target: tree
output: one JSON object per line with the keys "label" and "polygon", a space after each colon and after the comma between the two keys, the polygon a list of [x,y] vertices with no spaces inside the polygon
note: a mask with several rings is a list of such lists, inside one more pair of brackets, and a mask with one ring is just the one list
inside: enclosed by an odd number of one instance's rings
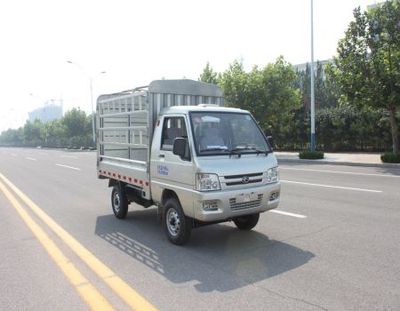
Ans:
{"label": "tree", "polygon": [[323,108],[327,107],[331,108],[336,107],[339,105],[340,99],[340,94],[341,96],[340,89],[338,84],[338,80],[335,74],[335,68],[333,64],[332,63],[328,63],[324,68],[324,104]]}
{"label": "tree", "polygon": [[77,147],[82,146],[93,146],[92,135],[92,117],[79,109],[75,108],[65,113],[63,119],[54,120],[44,123],[43,123],[38,119],[32,122],[28,120],[23,127],[16,130],[14,129],[9,129],[0,134],[0,144],[16,146],[36,146],[41,145],[49,147],[56,147],[73,146]]}
{"label": "tree", "polygon": [[199,81],[215,84],[217,84],[218,80],[218,75],[212,68],[209,63],[208,61],[207,63],[201,74],[200,73]]}
{"label": "tree", "polygon": [[269,64],[262,68],[255,67],[248,73],[244,71],[242,62],[236,60],[230,66],[221,76],[219,83],[225,94],[225,100],[228,105],[245,109],[251,111],[263,129],[269,134],[273,135],[278,145],[282,146],[288,142],[291,133],[295,127],[295,121],[294,116],[296,111],[300,106],[300,94],[295,86],[296,74],[291,65],[284,60],[283,57],[279,57],[275,63]]}
{"label": "tree", "polygon": [[[339,94],[338,90],[336,86],[336,82],[332,73],[331,67],[331,63],[325,64],[317,61],[315,67],[315,105],[317,110],[322,108],[335,107],[338,103]],[[308,113],[310,110],[310,106],[311,100],[310,96],[311,90],[310,82],[311,74],[311,65],[307,62],[305,70],[297,71],[298,80],[296,84],[299,89],[300,89],[301,93],[302,103],[304,108]]]}
{"label": "tree", "polygon": [[0,142],[1,144],[10,145],[14,145],[19,146],[23,145],[24,139],[24,135],[22,126],[18,129],[9,129],[1,133],[0,138]]}
{"label": "tree", "polygon": [[393,0],[378,4],[367,12],[361,12],[360,8],[354,9],[354,19],[350,24],[345,36],[338,44],[338,56],[335,61],[338,81],[345,98],[351,105],[369,107],[376,109],[383,108],[388,111],[391,129],[393,153],[399,154],[398,122],[395,117],[400,105],[400,0]]}
{"label": "tree", "polygon": [[23,128],[24,144],[30,146],[36,146],[41,145],[43,141],[42,136],[42,129],[43,125],[41,121],[39,119],[35,119],[34,122],[27,121]]}
{"label": "tree", "polygon": [[223,89],[226,103],[229,106],[239,107],[241,104],[246,110],[247,102],[247,92],[246,92],[248,81],[248,76],[243,67],[243,62],[236,60],[228,66],[230,67],[224,72],[223,72],[219,81],[219,86]]}
{"label": "tree", "polygon": [[51,147],[60,147],[64,145],[65,145],[66,139],[67,139],[65,126],[63,124],[62,120],[53,120],[49,122],[47,122],[44,126],[43,131],[45,132],[44,136],[46,137],[46,145],[50,146]]}
{"label": "tree", "polygon": [[90,122],[87,117],[84,111],[82,111],[78,108],[73,108],[73,109],[65,113],[65,114],[62,120],[63,125],[65,126],[66,134],[69,137],[81,136],[86,135],[91,128],[90,126]]}

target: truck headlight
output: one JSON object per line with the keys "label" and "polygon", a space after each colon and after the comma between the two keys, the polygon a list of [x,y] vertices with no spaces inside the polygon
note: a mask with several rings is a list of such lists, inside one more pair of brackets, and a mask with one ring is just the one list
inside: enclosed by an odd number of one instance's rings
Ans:
{"label": "truck headlight", "polygon": [[214,174],[197,173],[196,176],[196,190],[201,191],[212,191],[219,190],[221,189],[219,180],[218,175]]}
{"label": "truck headlight", "polygon": [[268,169],[266,173],[266,182],[269,183],[274,183],[279,181],[279,178],[278,167],[274,167],[269,169]]}

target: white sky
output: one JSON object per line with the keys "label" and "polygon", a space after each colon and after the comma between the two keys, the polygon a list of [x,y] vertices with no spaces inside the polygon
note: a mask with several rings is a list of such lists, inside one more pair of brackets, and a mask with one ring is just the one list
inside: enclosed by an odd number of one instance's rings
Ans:
{"label": "white sky", "polygon": [[[48,100],[62,98],[65,111],[77,106],[87,112],[91,112],[89,76],[94,78],[94,98],[100,94],[119,91],[148,84],[153,80],[163,78],[184,78],[197,79],[208,60],[217,72],[224,71],[233,60],[242,58],[247,71],[254,65],[262,66],[273,61],[280,55],[293,64],[303,63],[310,60],[310,0],[204,0],[200,1],[184,0],[150,0],[142,1],[128,0],[98,1],[80,0],[6,0],[0,2],[0,132],[8,128],[16,128],[24,124],[30,111],[41,106]],[[314,30],[315,60],[331,58],[336,52],[336,46],[352,18],[352,10],[359,5],[364,9],[375,0],[314,0]],[[77,63],[81,68],[67,63],[67,59]]]}

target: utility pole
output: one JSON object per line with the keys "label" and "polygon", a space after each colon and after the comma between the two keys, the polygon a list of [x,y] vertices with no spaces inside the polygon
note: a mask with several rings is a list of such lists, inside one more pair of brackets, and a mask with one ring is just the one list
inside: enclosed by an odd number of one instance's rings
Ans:
{"label": "utility pole", "polygon": [[315,101],[314,80],[314,42],[313,21],[313,0],[311,0],[311,97],[311,134],[310,149],[312,152],[315,151],[316,147],[315,126]]}

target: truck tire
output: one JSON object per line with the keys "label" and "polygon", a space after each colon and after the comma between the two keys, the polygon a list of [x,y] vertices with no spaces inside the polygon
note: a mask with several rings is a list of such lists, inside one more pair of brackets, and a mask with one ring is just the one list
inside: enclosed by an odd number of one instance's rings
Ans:
{"label": "truck tire", "polygon": [[128,202],[127,197],[125,192],[122,188],[120,184],[116,184],[113,188],[111,195],[111,201],[113,212],[116,217],[120,219],[124,219],[126,217],[128,209]]}
{"label": "truck tire", "polygon": [[178,200],[172,197],[167,200],[164,206],[164,217],[163,222],[165,231],[168,238],[171,243],[178,245],[183,245],[189,240],[191,232],[192,226],[190,219],[186,217],[180,204]]}
{"label": "truck tire", "polygon": [[248,215],[238,217],[233,219],[234,222],[238,229],[243,230],[250,230],[254,228],[257,224],[259,219],[259,213],[256,214]]}

